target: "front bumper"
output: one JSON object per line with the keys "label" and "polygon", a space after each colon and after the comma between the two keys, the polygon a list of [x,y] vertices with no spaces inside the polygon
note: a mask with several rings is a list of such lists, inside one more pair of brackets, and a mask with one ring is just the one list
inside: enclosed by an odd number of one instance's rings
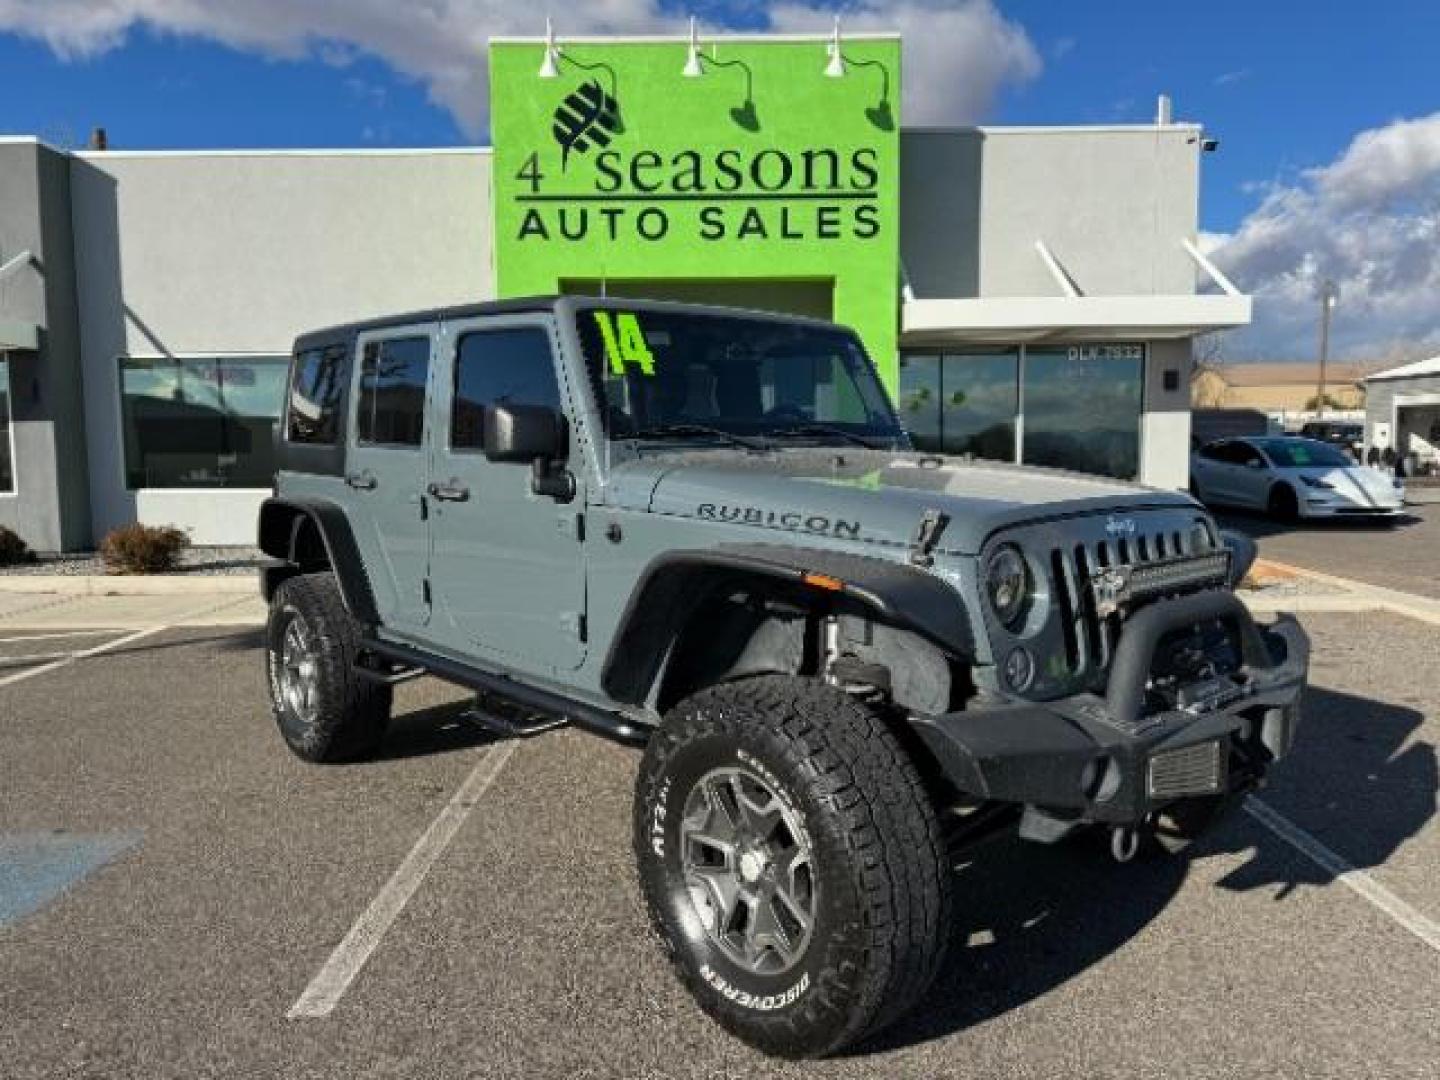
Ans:
{"label": "front bumper", "polygon": [[[1189,796],[1238,794],[1256,786],[1270,763],[1289,753],[1299,718],[1299,701],[1308,673],[1309,639],[1290,615],[1262,629],[1234,593],[1216,590],[1155,602],[1136,611],[1126,621],[1112,663],[1105,695],[1083,694],[1048,702],[1010,700],[996,706],[939,715],[912,717],[912,723],[952,783],[975,798],[1025,804],[1063,821],[1137,825],[1168,804]],[[1243,662],[1237,673],[1181,689],[1178,707],[1157,709],[1146,702],[1155,649],[1165,634],[1212,618],[1232,622],[1238,632]]]}

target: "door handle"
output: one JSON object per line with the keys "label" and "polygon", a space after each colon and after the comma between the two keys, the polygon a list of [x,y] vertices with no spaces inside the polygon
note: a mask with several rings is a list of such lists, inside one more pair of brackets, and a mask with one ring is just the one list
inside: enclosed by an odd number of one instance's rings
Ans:
{"label": "door handle", "polygon": [[430,495],[438,501],[464,502],[468,500],[470,493],[468,488],[454,479],[444,484],[432,482],[427,489]]}
{"label": "door handle", "polygon": [[378,481],[374,474],[367,471],[356,473],[350,473],[345,476],[345,485],[358,490],[374,490],[378,485]]}

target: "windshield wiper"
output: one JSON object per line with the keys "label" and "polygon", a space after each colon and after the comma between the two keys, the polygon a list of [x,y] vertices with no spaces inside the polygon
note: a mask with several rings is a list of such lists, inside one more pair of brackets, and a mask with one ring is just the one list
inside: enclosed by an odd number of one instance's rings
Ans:
{"label": "windshield wiper", "polygon": [[706,436],[716,438],[738,447],[754,452],[762,452],[768,449],[764,442],[744,437],[719,428],[701,424],[689,423],[673,423],[640,428],[619,437],[639,440],[694,436]]}
{"label": "windshield wiper", "polygon": [[884,444],[876,440],[894,441],[882,436],[866,436],[838,427],[824,424],[808,423],[765,432],[766,436],[772,437],[805,436],[833,436],[870,449],[879,449]]}

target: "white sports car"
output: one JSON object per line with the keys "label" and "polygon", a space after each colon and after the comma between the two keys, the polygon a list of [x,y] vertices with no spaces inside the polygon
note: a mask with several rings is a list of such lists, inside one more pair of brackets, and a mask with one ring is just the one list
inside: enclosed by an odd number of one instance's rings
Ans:
{"label": "white sports car", "polygon": [[1191,493],[1207,504],[1263,510],[1284,521],[1305,518],[1393,518],[1403,513],[1404,485],[1386,472],[1360,465],[1338,448],[1316,440],[1291,437],[1250,437],[1222,439],[1205,445],[1191,456]]}

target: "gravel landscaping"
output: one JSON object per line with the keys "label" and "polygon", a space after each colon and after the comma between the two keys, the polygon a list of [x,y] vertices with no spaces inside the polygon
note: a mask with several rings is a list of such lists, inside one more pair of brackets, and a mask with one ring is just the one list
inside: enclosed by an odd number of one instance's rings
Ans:
{"label": "gravel landscaping", "polygon": [[[265,558],[257,548],[249,546],[231,547],[192,547],[181,552],[178,568],[170,573],[150,576],[252,575]],[[97,553],[42,555],[36,561],[12,566],[0,567],[0,576],[15,575],[44,575],[77,576],[106,575],[109,571]]]}

